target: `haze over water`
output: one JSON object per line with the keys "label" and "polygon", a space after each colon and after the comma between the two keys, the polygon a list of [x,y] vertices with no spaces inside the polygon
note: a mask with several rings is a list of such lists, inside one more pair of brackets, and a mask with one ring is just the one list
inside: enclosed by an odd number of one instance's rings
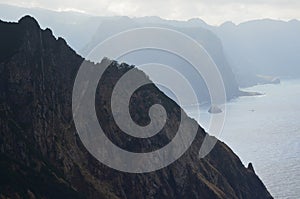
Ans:
{"label": "haze over water", "polygon": [[[245,166],[252,162],[256,173],[262,180],[274,198],[284,199],[289,198],[297,198],[300,194],[300,121],[300,80],[284,80],[278,85],[258,85],[243,90],[265,93],[263,96],[247,97],[241,97],[232,101],[227,104],[227,112],[226,119],[223,131],[218,138],[225,142],[241,159]],[[207,107],[201,110],[199,123],[207,130],[210,115],[207,112]],[[198,118],[192,110],[188,110],[188,114],[193,117]]]}

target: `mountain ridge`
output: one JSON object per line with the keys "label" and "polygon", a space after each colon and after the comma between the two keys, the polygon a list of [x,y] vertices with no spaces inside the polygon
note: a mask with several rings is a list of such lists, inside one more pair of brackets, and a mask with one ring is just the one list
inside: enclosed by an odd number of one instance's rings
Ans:
{"label": "mountain ridge", "polygon": [[[20,39],[9,53],[0,60],[0,125],[1,129],[0,144],[1,157],[0,162],[0,167],[9,174],[0,179],[0,197],[5,198],[53,198],[60,197],[71,198],[75,197],[83,198],[206,198],[272,198],[263,184],[253,171],[252,165],[249,169],[244,167],[238,157],[223,143],[218,141],[214,149],[206,158],[199,160],[198,155],[199,148],[206,133],[199,126],[197,136],[189,150],[173,164],[158,171],[144,174],[132,174],[119,172],[102,164],[89,154],[79,139],[73,122],[71,105],[72,87],[79,67],[85,60],[69,47],[63,39],[56,39],[49,30],[41,30],[36,20],[26,15],[17,23],[0,22],[0,32],[12,37],[0,37],[1,44],[5,38],[7,44],[14,43],[16,38]],[[106,105],[109,101],[107,97],[120,76],[133,67],[113,61],[103,80],[104,88],[100,87],[96,100],[96,106],[99,122],[103,124],[107,132],[108,137],[114,138],[116,143],[126,148],[144,146],[144,141],[139,141],[134,145],[118,136],[122,133],[116,126],[110,116]],[[136,114],[139,123],[148,122],[147,105],[143,96],[147,96],[147,102],[153,103],[160,101],[166,105],[167,110],[172,110],[164,129],[153,142],[159,144],[163,140],[169,140],[176,131],[180,108],[153,85],[149,85],[136,93],[136,101],[131,111]],[[185,116],[187,124],[192,126],[198,123]],[[17,179],[28,179],[18,181],[18,185],[10,183]],[[1,45],[2,52],[6,49],[6,45]],[[149,142],[145,147],[153,148]],[[93,67],[94,63],[86,62]]]}
{"label": "mountain ridge", "polygon": [[[90,52],[97,50],[95,47],[102,42],[110,37],[132,29],[145,27],[164,28],[184,34],[191,38],[205,49],[213,60],[217,67],[221,75],[223,80],[227,98],[229,100],[244,94],[239,91],[239,87],[236,80],[229,63],[224,53],[221,40],[210,30],[199,27],[188,26],[186,27],[178,25],[176,21],[166,21],[159,19],[161,22],[157,22],[151,18],[147,20],[140,18],[132,19],[127,17],[116,19],[106,19],[102,21],[93,37],[86,47],[78,51],[86,58]],[[149,52],[147,49],[142,49],[137,52],[130,52],[128,56],[123,56],[119,58],[122,61],[133,64],[137,66],[149,63],[156,63],[168,65],[170,66],[183,75],[190,82],[198,97],[199,101],[203,100],[209,103],[210,99],[206,84],[201,76],[193,71],[193,66],[185,63],[181,60],[171,56],[167,53],[158,53],[154,50]],[[164,38],[154,37],[152,39],[159,41]]]}

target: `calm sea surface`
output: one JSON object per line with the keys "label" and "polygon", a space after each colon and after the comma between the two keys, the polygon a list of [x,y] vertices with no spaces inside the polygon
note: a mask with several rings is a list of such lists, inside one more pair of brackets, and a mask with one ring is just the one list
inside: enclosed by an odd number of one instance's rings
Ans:
{"label": "calm sea surface", "polygon": [[[268,189],[275,198],[284,199],[289,198],[300,199],[300,80],[284,80],[280,85],[260,85],[245,89],[243,90],[265,93],[263,96],[243,97],[233,100],[227,104],[227,112],[226,119],[223,131],[218,137],[233,149],[233,150],[240,158],[245,165],[252,162],[257,175],[260,177]],[[203,127],[207,130],[210,115],[207,112],[208,107],[202,107],[200,113],[200,119],[193,109],[186,110],[190,116],[196,118]]]}

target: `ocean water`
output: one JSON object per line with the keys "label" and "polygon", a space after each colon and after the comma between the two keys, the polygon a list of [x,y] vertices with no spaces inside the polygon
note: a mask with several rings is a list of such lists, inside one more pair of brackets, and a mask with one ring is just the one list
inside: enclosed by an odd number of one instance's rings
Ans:
{"label": "ocean water", "polygon": [[[243,163],[247,166],[249,162],[252,162],[256,173],[261,179],[274,198],[283,199],[300,199],[300,80],[284,80],[278,85],[259,85],[244,89],[247,91],[257,91],[265,94],[262,96],[240,97],[229,102],[226,106],[227,112],[224,127],[218,138],[231,147],[234,152],[238,155]],[[192,108],[186,110],[190,116],[198,120],[201,126],[208,130],[208,122],[211,115],[207,113],[208,107],[201,107],[200,116],[195,113]]]}

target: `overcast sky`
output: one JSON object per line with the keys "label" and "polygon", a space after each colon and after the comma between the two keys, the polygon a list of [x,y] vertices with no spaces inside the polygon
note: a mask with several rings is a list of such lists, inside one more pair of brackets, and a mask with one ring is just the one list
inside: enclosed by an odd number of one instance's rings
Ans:
{"label": "overcast sky", "polygon": [[124,15],[132,17],[147,16],[159,16],[163,18],[169,19],[186,20],[192,18],[200,18],[212,25],[217,25],[227,21],[231,21],[238,23],[253,19],[268,18],[285,20],[296,19],[300,19],[300,0],[83,0],[13,0],[0,0],[0,3],[23,6],[21,7],[39,7],[54,10],[71,10],[83,12],[95,15],[105,16],[120,15]]}

